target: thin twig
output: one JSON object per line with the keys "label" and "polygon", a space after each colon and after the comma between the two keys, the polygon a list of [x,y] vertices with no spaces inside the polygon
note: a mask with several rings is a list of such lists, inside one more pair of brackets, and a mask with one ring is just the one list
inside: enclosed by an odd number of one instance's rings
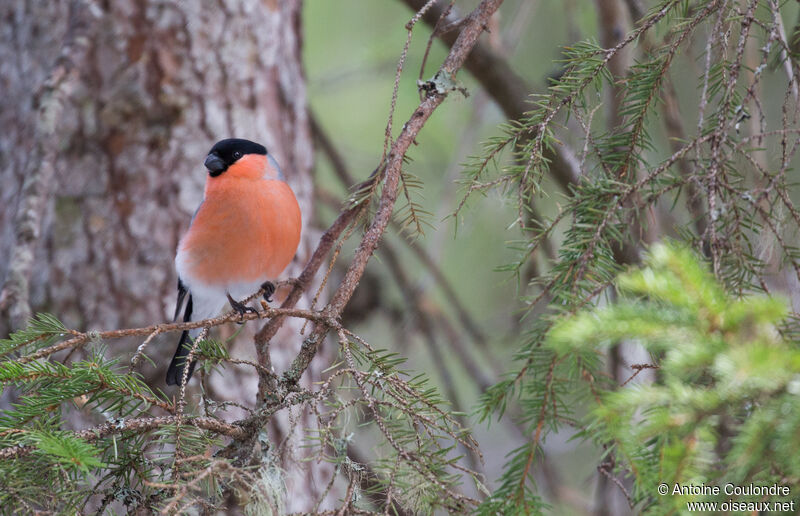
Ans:
{"label": "thin twig", "polygon": [[241,315],[236,312],[230,312],[218,317],[196,321],[165,323],[136,328],[78,333],[72,338],[53,345],[31,354],[20,357],[17,361],[24,364],[46,357],[63,350],[84,345],[93,340],[100,341],[125,337],[150,335],[155,332],[163,333],[218,326],[231,322],[239,322],[251,320],[281,317],[295,317],[319,321],[325,316],[320,312],[290,308],[268,308],[256,313],[246,313]]}
{"label": "thin twig", "polygon": [[[113,435],[128,432],[139,434],[177,423],[177,416],[164,416],[162,417],[149,417],[109,421],[99,426],[80,431],[72,432],[73,437],[91,442]],[[236,439],[244,435],[243,431],[239,426],[227,423],[216,418],[204,417],[188,417],[183,420],[183,424],[192,426]],[[35,446],[13,446],[0,449],[0,460],[14,459],[26,456],[35,451]],[[20,433],[26,430],[19,430]]]}

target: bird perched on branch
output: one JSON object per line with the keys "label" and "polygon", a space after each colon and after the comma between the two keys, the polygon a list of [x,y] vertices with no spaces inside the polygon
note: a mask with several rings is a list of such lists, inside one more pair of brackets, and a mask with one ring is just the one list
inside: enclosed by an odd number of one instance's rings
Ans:
{"label": "bird perched on branch", "polygon": [[[263,288],[267,302],[276,288],[269,280],[277,278],[294,257],[300,240],[301,214],[295,195],[287,183],[277,163],[262,145],[243,139],[225,139],[213,145],[204,162],[208,172],[203,200],[195,213],[188,231],[179,242],[175,263],[179,279],[175,319],[183,312],[183,321],[201,320],[219,315],[227,302],[240,314],[255,310],[238,301]],[[166,376],[167,385],[180,385],[183,380],[185,363],[194,339],[202,330],[198,329],[183,332]],[[186,381],[191,377],[195,364],[193,360],[189,366]]]}

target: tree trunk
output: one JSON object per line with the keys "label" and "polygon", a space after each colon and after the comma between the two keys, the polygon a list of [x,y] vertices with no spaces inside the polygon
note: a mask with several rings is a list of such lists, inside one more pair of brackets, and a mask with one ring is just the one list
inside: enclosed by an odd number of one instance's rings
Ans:
{"label": "tree trunk", "polygon": [[[0,3],[0,82],[4,97],[0,118],[0,277],[3,281],[1,334],[21,326],[31,312],[49,311],[73,329],[109,329],[150,324],[168,319],[174,310],[176,277],[173,262],[176,246],[202,196],[205,173],[201,160],[218,139],[237,136],[264,143],[281,165],[298,198],[306,222],[312,219],[312,148],[306,108],[305,83],[301,65],[300,0],[181,1],[132,0],[63,2],[8,0]],[[222,375],[207,379],[207,385],[223,399],[251,405],[255,400],[257,380],[252,370],[227,368]],[[177,334],[155,339],[146,350],[160,367],[145,365],[140,370],[154,387],[163,387],[163,373],[177,341]],[[288,474],[289,511],[305,510],[313,498],[312,485],[326,486],[330,472],[313,480]],[[276,369],[289,362],[299,346],[298,329],[287,324],[273,343],[272,356]],[[307,257],[315,236],[305,226],[298,255],[285,275],[295,276]],[[124,366],[138,341],[131,341],[126,348],[115,342],[108,352],[122,356]],[[233,356],[253,355],[251,340],[239,335]],[[276,422],[275,434],[285,438],[292,431]],[[294,435],[302,438],[302,419]]]}

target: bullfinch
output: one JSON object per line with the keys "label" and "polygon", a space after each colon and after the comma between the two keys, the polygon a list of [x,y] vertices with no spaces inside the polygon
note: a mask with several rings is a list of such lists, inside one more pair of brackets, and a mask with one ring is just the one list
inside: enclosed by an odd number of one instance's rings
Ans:
{"label": "bullfinch", "polygon": [[[228,302],[238,313],[254,310],[237,301],[263,288],[268,302],[276,287],[268,280],[277,278],[294,257],[299,243],[301,230],[301,212],[294,193],[287,183],[277,163],[263,145],[242,139],[226,139],[214,144],[204,162],[208,172],[203,199],[192,219],[189,229],[179,242],[175,263],[178,278],[178,294],[174,320],[183,312],[183,321],[200,320],[217,316]],[[198,329],[183,332],[166,376],[166,385],[179,385],[182,381],[186,359],[194,339],[202,330]],[[189,367],[187,381],[191,377],[195,364],[193,360]]]}

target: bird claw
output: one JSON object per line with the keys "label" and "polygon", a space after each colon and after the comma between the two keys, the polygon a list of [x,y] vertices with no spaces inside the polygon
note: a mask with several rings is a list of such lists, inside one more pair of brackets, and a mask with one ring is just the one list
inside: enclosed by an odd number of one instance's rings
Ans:
{"label": "bird claw", "polygon": [[229,302],[234,312],[238,313],[241,319],[245,318],[244,317],[245,313],[258,313],[257,310],[233,299],[229,294],[226,294]]}
{"label": "bird claw", "polygon": [[269,303],[273,301],[271,297],[274,293],[276,289],[275,285],[271,281],[266,281],[260,286],[264,291],[263,299]]}

